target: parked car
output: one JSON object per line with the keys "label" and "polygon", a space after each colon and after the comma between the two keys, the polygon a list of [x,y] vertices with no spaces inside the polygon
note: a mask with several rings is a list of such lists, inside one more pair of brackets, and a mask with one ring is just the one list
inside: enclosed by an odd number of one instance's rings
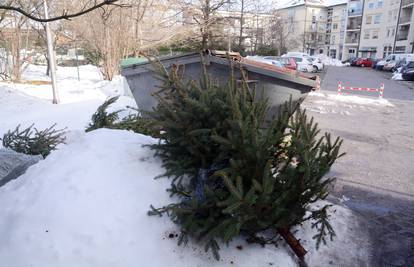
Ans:
{"label": "parked car", "polygon": [[372,68],[375,69],[377,68],[377,64],[381,61],[383,60],[381,59],[374,59],[372,60],[373,62]]}
{"label": "parked car", "polygon": [[394,72],[408,63],[406,58],[404,58],[399,60],[398,60],[396,64],[392,70],[390,70]]}
{"label": "parked car", "polygon": [[361,58],[356,61],[356,66],[365,67],[372,67],[373,63],[372,59],[368,58]]}
{"label": "parked car", "polygon": [[294,60],[297,65],[297,70],[304,72],[314,72],[315,70],[313,66],[313,64],[310,58],[308,57],[294,57],[283,55],[285,56],[281,56],[285,58],[290,58]]}
{"label": "parked car", "polygon": [[300,52],[288,52],[284,55],[290,57],[309,57],[310,55],[306,53]]}
{"label": "parked car", "polygon": [[[376,64],[376,69],[379,70],[383,70],[385,65],[391,62],[391,61],[395,61],[396,62],[395,65],[399,61],[405,58],[406,60],[409,59],[413,58],[414,60],[414,54],[390,54],[384,59],[380,61]],[[390,69],[396,67],[393,65],[394,63],[391,64],[391,65],[387,67],[387,70],[392,70]]]}
{"label": "parked car", "polygon": [[322,71],[324,69],[324,65],[321,59],[317,57],[313,56],[310,56],[310,57],[312,60],[313,65],[315,70],[318,71]]}
{"label": "parked car", "polygon": [[350,66],[357,66],[357,63],[360,58],[359,58],[353,57],[355,58],[350,58],[349,60]]}
{"label": "parked car", "polygon": [[385,71],[393,71],[397,63],[397,61],[395,60],[392,60],[388,61],[388,62],[384,64],[383,69]]}
{"label": "parked car", "polygon": [[414,81],[414,61],[411,61],[402,67],[401,70],[402,78],[405,80]]}
{"label": "parked car", "polygon": [[247,56],[246,58],[250,60],[251,60],[268,64],[276,66],[282,68],[284,68],[283,64],[279,61],[271,58],[270,57],[264,58],[266,57],[256,56]]}
{"label": "parked car", "polygon": [[285,57],[269,56],[265,56],[264,59],[268,59],[280,61],[282,65],[286,68],[293,70],[297,70],[297,65],[294,59],[292,58]]}

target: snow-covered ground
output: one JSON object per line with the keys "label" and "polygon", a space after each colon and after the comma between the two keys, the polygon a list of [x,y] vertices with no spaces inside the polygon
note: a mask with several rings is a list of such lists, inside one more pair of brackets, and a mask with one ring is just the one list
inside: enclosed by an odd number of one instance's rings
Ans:
{"label": "snow-covered ground", "polygon": [[23,78],[26,83],[19,84],[15,83],[0,82],[0,112],[1,116],[0,131],[0,136],[9,129],[14,129],[19,123],[23,126],[28,126],[34,123],[40,128],[44,128],[56,123],[58,128],[63,128],[67,127],[72,130],[79,129],[84,129],[90,119],[91,115],[102,102],[110,96],[118,95],[122,95],[115,107],[136,106],[135,101],[131,98],[128,86],[125,80],[119,76],[115,77],[112,82],[103,81],[98,68],[91,66],[80,66],[81,79],[78,81],[76,68],[66,67],[58,67],[58,89],[60,101],[59,105],[52,105],[52,92],[51,85],[36,85],[30,84],[31,81],[50,80],[45,74],[46,66],[40,66],[30,65],[25,67],[23,74]]}
{"label": "snow-covered ground", "polygon": [[[222,243],[220,253],[223,258],[218,262],[200,246],[192,242],[186,247],[177,247],[177,237],[169,238],[170,234],[178,234],[178,228],[166,217],[148,217],[149,205],[162,206],[172,201],[165,190],[169,183],[167,179],[152,179],[163,171],[160,162],[146,145],[158,141],[149,137],[125,131],[101,129],[85,134],[84,129],[96,107],[106,98],[123,90],[122,82],[104,82],[92,74],[96,72],[89,66],[91,75],[78,82],[70,69],[62,68],[59,73],[62,104],[52,106],[50,86],[41,86],[0,83],[0,112],[1,116],[0,135],[19,124],[35,123],[40,128],[49,126],[56,122],[60,128],[68,127],[66,143],[44,160],[28,169],[24,175],[0,188],[0,261],[3,266],[143,266],[147,267],[180,266],[276,266],[283,267],[298,266],[290,249],[281,243],[280,247],[249,245],[241,238],[235,240],[227,247]],[[368,237],[359,228],[358,220],[349,210],[341,206],[333,206],[332,224],[337,234],[336,238],[318,251],[314,249],[313,233],[308,222],[295,234],[309,251],[306,257],[310,266],[352,266],[355,260],[368,262],[368,247]],[[34,70],[30,75],[31,80],[39,80],[41,73]],[[125,96],[119,105],[131,104],[134,100]],[[84,93],[73,93],[73,89]],[[241,245],[244,249],[235,248]]]}
{"label": "snow-covered ground", "polygon": [[343,63],[338,59],[335,59],[327,56],[323,54],[318,54],[320,55],[316,55],[316,57],[320,58],[323,64],[329,66],[336,66],[340,67],[345,66],[347,65]]}

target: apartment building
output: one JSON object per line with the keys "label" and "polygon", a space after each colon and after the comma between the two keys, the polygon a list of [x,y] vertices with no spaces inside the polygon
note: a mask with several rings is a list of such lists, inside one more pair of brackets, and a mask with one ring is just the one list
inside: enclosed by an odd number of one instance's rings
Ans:
{"label": "apartment building", "polygon": [[326,42],[327,18],[328,10],[324,4],[312,1],[312,2],[306,4],[300,1],[296,4],[292,4],[285,8],[278,9],[278,13],[281,17],[285,18],[288,25],[289,33],[295,36],[296,41],[295,47],[291,47],[292,50],[301,51],[306,51],[311,54],[317,54],[326,53]]}
{"label": "apartment building", "polygon": [[347,23],[344,44],[343,56],[340,59],[342,60],[357,56],[360,44],[361,35],[361,31],[363,16],[364,4],[364,0],[349,0],[347,4]]}
{"label": "apartment building", "polygon": [[325,47],[326,55],[332,58],[341,59],[343,55],[345,36],[347,25],[347,7],[346,3],[342,3],[327,7],[326,31],[325,40]]}
{"label": "apartment building", "polygon": [[355,57],[383,58],[392,53],[414,53],[414,18],[413,14],[414,0],[353,0],[301,1],[297,0],[292,2],[287,6],[279,9],[280,13],[292,24],[292,31],[302,43],[291,49],[311,53],[322,54],[342,60]]}
{"label": "apartment building", "polygon": [[[414,53],[414,19],[413,14],[414,0],[402,0],[400,6],[399,11],[398,22],[396,32],[396,36],[394,44],[394,49],[393,49],[395,53]],[[396,0],[395,2],[400,2],[400,0]],[[393,0],[388,0],[391,1]]]}

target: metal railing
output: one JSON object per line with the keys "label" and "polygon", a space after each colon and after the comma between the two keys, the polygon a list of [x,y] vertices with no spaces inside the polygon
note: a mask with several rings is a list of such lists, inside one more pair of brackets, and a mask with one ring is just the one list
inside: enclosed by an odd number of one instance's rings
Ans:
{"label": "metal railing", "polygon": [[407,23],[411,22],[411,16],[403,16],[405,17],[401,17],[399,21],[399,24]]}
{"label": "metal railing", "polygon": [[401,41],[408,40],[408,34],[402,34],[404,35],[401,34],[399,35],[397,35],[396,39],[397,41]]}
{"label": "metal railing", "polygon": [[403,0],[402,2],[402,6],[409,5],[409,4],[413,4],[414,2],[414,0]]}

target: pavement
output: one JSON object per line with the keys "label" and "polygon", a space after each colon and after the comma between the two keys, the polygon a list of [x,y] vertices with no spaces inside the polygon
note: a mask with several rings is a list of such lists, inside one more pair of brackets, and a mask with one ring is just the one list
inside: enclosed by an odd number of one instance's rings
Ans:
{"label": "pavement", "polygon": [[[304,101],[303,105],[319,124],[321,130],[329,132],[344,139],[343,151],[347,153],[344,157],[338,160],[332,168],[331,175],[337,177],[337,181],[332,193],[331,201],[343,204],[359,215],[361,228],[369,232],[371,247],[362,249],[370,249],[371,262],[363,263],[358,263],[354,266],[371,266],[376,267],[395,266],[414,267],[414,89],[414,84],[410,82],[390,80],[391,74],[366,68],[346,67],[333,67],[329,66],[322,75],[321,95],[311,95]],[[385,83],[384,99],[388,101],[378,101],[377,93],[354,92],[350,94],[362,96],[363,102],[337,101],[336,96],[338,81],[345,85],[360,87],[379,87],[380,83]]]}

